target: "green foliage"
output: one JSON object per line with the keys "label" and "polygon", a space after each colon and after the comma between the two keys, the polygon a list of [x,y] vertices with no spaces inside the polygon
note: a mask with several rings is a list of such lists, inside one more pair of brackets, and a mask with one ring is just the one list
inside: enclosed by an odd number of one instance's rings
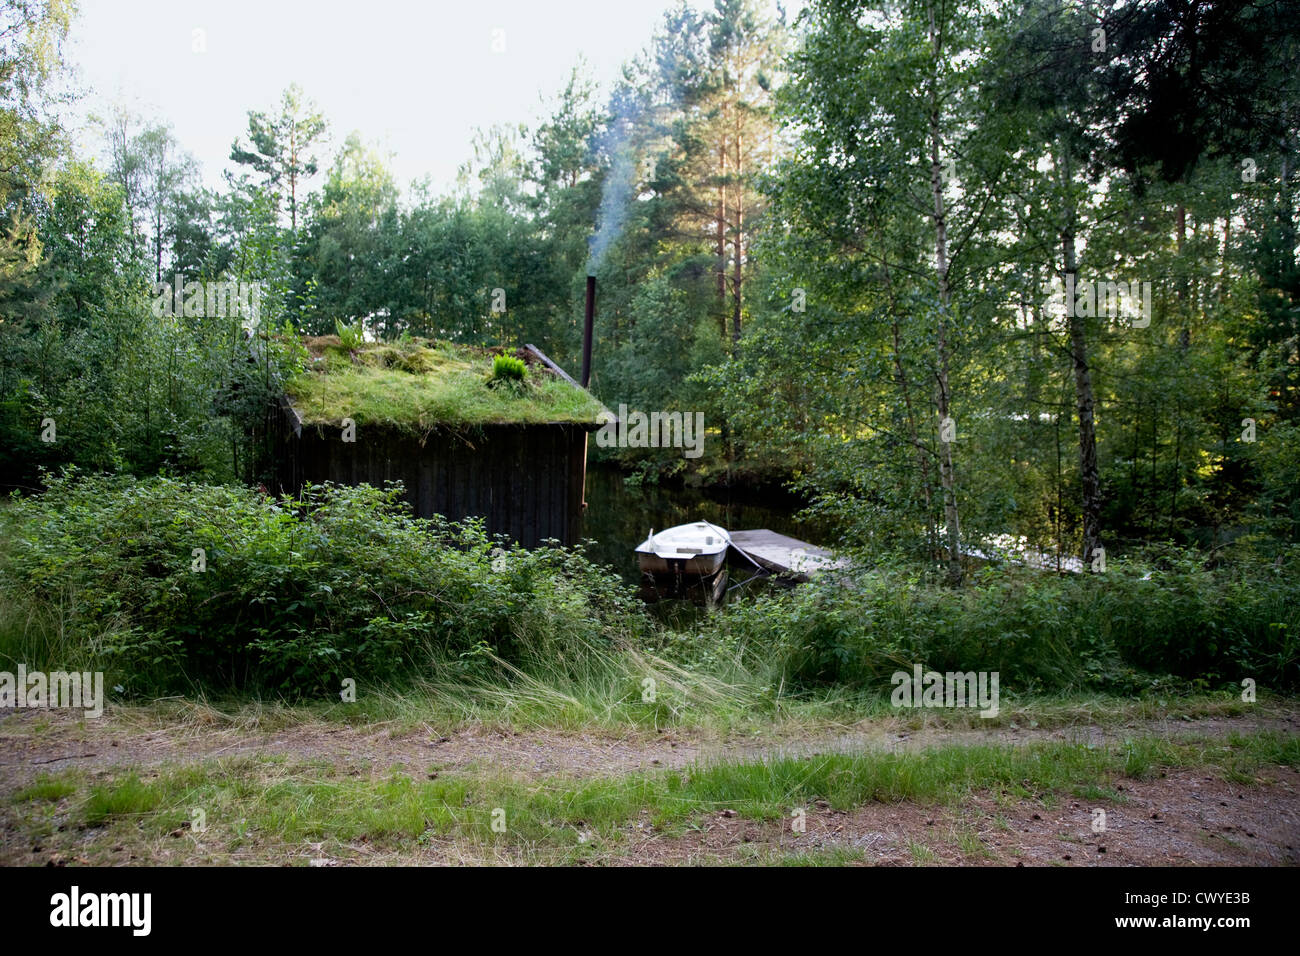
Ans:
{"label": "green foliage", "polygon": [[492,370],[488,385],[512,384],[523,385],[526,373],[526,367],[523,361],[513,356],[502,354],[494,357]]}
{"label": "green foliage", "polygon": [[[66,602],[62,626],[83,652],[111,666],[130,694],[206,686],[274,689],[291,696],[338,693],[344,678],[366,681],[399,679],[478,649],[491,651],[493,668],[543,663],[550,667],[577,668],[591,650],[641,638],[645,615],[617,581],[570,550],[504,548],[487,539],[479,524],[416,520],[403,513],[400,488],[311,486],[298,501],[271,499],[249,489],[191,484],[174,480],[60,477],[42,497],[15,501],[7,518],[16,547],[3,554],[0,583],[6,601],[31,608],[62,594]],[[202,548],[203,570],[196,570],[197,550]]]}
{"label": "green foliage", "polygon": [[305,181],[318,172],[317,160],[312,153],[313,145],[326,133],[327,123],[314,105],[306,100],[302,90],[292,83],[283,93],[279,112],[272,116],[260,111],[248,111],[248,125],[249,149],[243,149],[238,140],[232,147],[231,160],[260,174],[267,189],[273,191],[278,209],[282,202],[289,208],[291,233],[296,233],[298,226],[298,209]]}
{"label": "green foliage", "polygon": [[889,675],[917,664],[938,671],[999,671],[1002,693],[1097,689],[1127,694],[1161,686],[1166,675],[1174,675],[1203,688],[1219,688],[1251,677],[1262,687],[1293,688],[1300,684],[1300,588],[1296,583],[1300,552],[1293,549],[1280,561],[1263,561],[1247,556],[1212,569],[1194,557],[1173,551],[1148,562],[1117,562],[1103,575],[1050,576],[1036,572],[985,570],[973,586],[954,592],[896,573],[871,573],[846,584],[824,580],[729,608],[718,620],[718,643],[753,668],[769,671],[770,679],[804,687],[832,683],[890,692]]}
{"label": "green foliage", "polygon": [[[1099,509],[1114,570],[1094,579],[984,570],[969,589],[951,594],[902,569],[863,578],[847,589],[828,581],[727,611],[714,632],[675,642],[701,668],[739,668],[776,686],[877,688],[899,662],[1002,670],[1009,687],[1141,689],[1169,674],[1217,687],[1243,676],[1294,687],[1297,639],[1293,541],[1300,532],[1300,357],[1294,102],[1296,45],[1279,43],[1286,10],[1204,4],[1184,18],[1165,1],[1116,7],[1115,58],[1089,50],[1087,10],[1011,2],[974,7],[817,1],[801,16],[799,48],[779,67],[785,31],[749,0],[675,9],[604,105],[577,70],[533,138],[508,125],[480,132],[454,192],[401,195],[384,156],[349,136],[317,195],[306,196],[325,119],[292,87],[274,114],[253,112],[225,191],[200,190],[165,125],[112,129],[109,174],[75,158],[43,100],[70,14],[63,0],[5,3],[0,43],[0,459],[0,482],[38,486],[42,467],[257,482],[274,454],[265,420],[288,389],[308,424],[385,425],[421,434],[438,425],[593,421],[600,408],[579,390],[484,348],[536,341],[571,366],[587,269],[601,279],[594,388],[613,406],[709,412],[710,448],[781,468],[864,552],[937,561],[940,524],[973,539],[1008,533],[1043,551],[1078,551],[1082,510]],[[341,676],[404,674],[428,661],[475,694],[520,660],[571,663],[641,627],[639,612],[570,551],[494,552],[477,527],[411,522],[386,491],[313,489],[298,503],[205,483],[55,480],[48,497],[16,503],[7,517],[0,638],[9,653],[116,662],[135,690],[203,683],[331,692]],[[1065,271],[1084,279],[1154,281],[1152,324],[1062,321],[1044,302],[1043,281]],[[169,269],[181,279],[259,282],[264,312],[256,318],[159,313],[149,290]],[[1080,412],[1095,405],[1097,467],[1106,496],[1085,501]],[[650,486],[684,459],[662,450],[642,452],[630,483]],[[940,398],[956,417],[956,466],[944,470],[937,422]],[[308,373],[301,330],[339,334]],[[1209,26],[1223,42],[1205,58],[1187,40]],[[614,223],[601,257],[588,259],[590,228]],[[1209,558],[1137,543],[1168,540],[1204,548]],[[599,673],[618,688],[630,678],[628,658]],[[193,547],[209,550],[209,571],[188,572]],[[1237,162],[1248,152],[1260,178],[1248,182]],[[1249,110],[1204,110],[1225,96]]]}
{"label": "green foliage", "polygon": [[350,351],[356,350],[363,343],[363,330],[360,322],[345,325],[341,320],[335,319],[335,328],[344,349]]}

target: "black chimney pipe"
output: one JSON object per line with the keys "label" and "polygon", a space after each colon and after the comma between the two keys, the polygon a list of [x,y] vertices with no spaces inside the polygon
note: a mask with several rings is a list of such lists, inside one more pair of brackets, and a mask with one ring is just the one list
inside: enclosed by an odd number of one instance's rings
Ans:
{"label": "black chimney pipe", "polygon": [[582,387],[587,388],[590,382],[595,298],[596,277],[588,274],[586,281],[586,296],[585,303],[581,383]]}

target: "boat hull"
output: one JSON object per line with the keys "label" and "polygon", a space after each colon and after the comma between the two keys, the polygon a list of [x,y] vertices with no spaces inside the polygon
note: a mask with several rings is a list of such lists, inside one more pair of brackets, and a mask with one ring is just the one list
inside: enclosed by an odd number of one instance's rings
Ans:
{"label": "boat hull", "polygon": [[706,577],[715,574],[722,568],[726,558],[726,548],[714,554],[704,554],[694,555],[688,558],[666,558],[652,553],[638,552],[640,569],[644,573],[659,575],[673,575],[682,574]]}
{"label": "boat hull", "polygon": [[708,577],[717,573],[724,565],[729,545],[727,533],[722,529],[705,521],[667,529],[657,534],[651,534],[635,551],[643,574],[659,575]]}

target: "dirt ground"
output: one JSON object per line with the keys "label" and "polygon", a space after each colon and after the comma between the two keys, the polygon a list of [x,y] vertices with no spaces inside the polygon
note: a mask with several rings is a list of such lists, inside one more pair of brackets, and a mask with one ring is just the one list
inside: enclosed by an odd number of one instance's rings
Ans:
{"label": "dirt ground", "polygon": [[944,744],[1022,744],[1037,741],[1067,741],[1097,745],[1136,735],[1155,735],[1172,739],[1266,730],[1300,733],[1300,712],[1281,711],[1262,718],[1215,717],[1200,719],[1135,720],[1113,726],[1084,723],[1061,727],[948,728],[940,724],[913,729],[893,720],[816,733],[777,727],[752,736],[674,729],[659,731],[568,731],[549,729],[510,732],[476,725],[443,736],[428,728],[398,729],[383,723],[354,727],[314,721],[282,730],[262,731],[194,717],[167,727],[116,717],[111,710],[100,720],[80,721],[65,712],[24,710],[0,718],[0,791],[24,785],[35,776],[71,767],[94,770],[149,766],[255,754],[326,760],[337,766],[421,770],[431,766],[447,770],[498,771],[524,777],[613,775],[657,768],[675,769],[697,762],[872,749],[909,750]]}
{"label": "dirt ground", "polygon": [[[1038,741],[1109,742],[1135,735],[1209,738],[1265,730],[1300,733],[1300,713],[1282,710],[1261,718],[1222,717],[1131,721],[1110,726],[1087,723],[1055,728],[907,726],[887,721],[816,733],[775,728],[760,735],[731,735],[674,729],[657,732],[531,730],[515,732],[473,726],[442,736],[428,728],[373,725],[354,727],[315,722],[267,732],[191,717],[173,725],[110,712],[98,721],[79,721],[58,712],[15,711],[0,720],[0,802],[38,776],[71,767],[98,773],[171,766],[241,755],[275,755],[326,762],[342,771],[493,774],[530,778],[583,777],[651,772],[700,762],[871,749],[908,750],[943,744],[1022,744]],[[685,833],[661,833],[645,822],[630,825],[616,849],[593,848],[572,862],[604,865],[815,861],[876,865],[1284,865],[1300,863],[1300,774],[1289,768],[1268,768],[1250,785],[1231,784],[1202,770],[1177,770],[1148,781],[1123,781],[1119,802],[1104,801],[1104,829],[1094,830],[1096,806],[1067,794],[1047,803],[986,791],[952,806],[869,804],[847,812],[810,806],[801,829],[786,821],[752,821],[725,810]],[[397,859],[381,853],[367,862],[457,862],[455,847],[435,840]],[[8,862],[27,861],[11,846],[2,854]]]}
{"label": "dirt ground", "polygon": [[1080,799],[1064,799],[1052,810],[1036,802],[985,793],[959,807],[925,807],[907,803],[870,804],[848,812],[814,806],[806,815],[803,832],[795,832],[792,822],[758,823],[720,813],[702,830],[684,837],[662,838],[650,833],[631,852],[602,862],[614,864],[707,864],[837,854],[845,865],[1062,865],[1066,866],[1239,865],[1297,865],[1300,861],[1300,773],[1285,767],[1269,773],[1269,782],[1241,788],[1195,771],[1176,771],[1153,781],[1123,783],[1124,804],[1105,803],[1104,831],[1093,831],[1095,805]]}

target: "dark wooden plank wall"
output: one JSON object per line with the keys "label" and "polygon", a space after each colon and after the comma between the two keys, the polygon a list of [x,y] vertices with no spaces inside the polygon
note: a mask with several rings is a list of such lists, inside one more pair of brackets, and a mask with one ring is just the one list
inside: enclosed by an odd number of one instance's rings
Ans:
{"label": "dark wooden plank wall", "polygon": [[504,534],[526,547],[535,547],[550,537],[572,545],[580,535],[584,493],[587,429],[573,425],[535,425],[531,426],[486,426],[461,432],[439,431],[430,434],[423,445],[414,437],[385,429],[358,427],[356,443],[343,443],[340,428],[304,426],[298,431],[289,426],[280,431],[279,490],[296,495],[305,482],[369,483],[380,487],[385,481],[402,480],[408,501],[421,518],[440,513],[454,520],[473,516],[484,518],[489,534]]}

